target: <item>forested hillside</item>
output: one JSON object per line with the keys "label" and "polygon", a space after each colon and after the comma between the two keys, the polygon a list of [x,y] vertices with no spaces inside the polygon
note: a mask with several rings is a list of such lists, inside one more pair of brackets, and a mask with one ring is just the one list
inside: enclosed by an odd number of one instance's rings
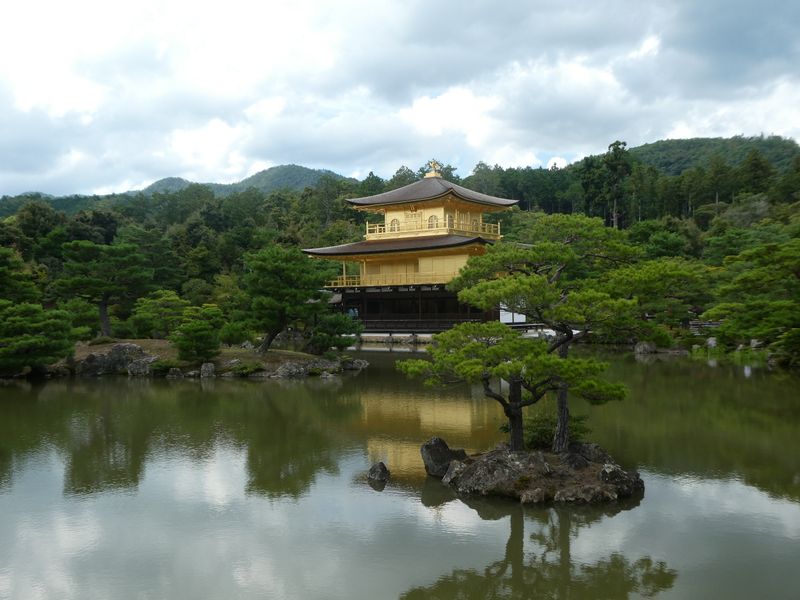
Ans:
{"label": "forested hillside", "polygon": [[690,168],[702,166],[709,163],[713,157],[717,156],[733,167],[743,162],[751,151],[757,151],[780,172],[786,171],[791,165],[794,158],[800,156],[800,146],[793,140],[777,136],[759,137],[707,138],[675,139],[662,140],[631,148],[630,153],[642,163],[652,166],[667,175],[679,175]]}
{"label": "forested hillside", "polygon": [[[221,196],[205,185],[191,184],[176,192],[113,196],[88,205],[70,199],[71,215],[45,197],[28,197],[0,222],[0,364],[19,366],[20,356],[43,361],[64,352],[69,340],[90,338],[101,332],[119,337],[164,337],[205,322],[215,323],[210,335],[226,341],[253,339],[290,322],[297,328],[304,322],[331,326],[327,334],[311,334],[322,349],[337,337],[327,335],[343,326],[330,315],[299,316],[297,308],[322,307],[279,297],[300,280],[291,273],[303,274],[311,290],[339,270],[335,263],[306,259],[296,249],[354,241],[363,237],[365,214],[351,209],[345,199],[377,193],[413,182],[424,173],[403,166],[387,181],[371,173],[361,182],[323,174],[314,187],[263,192],[253,187]],[[615,294],[633,299],[655,284],[663,287],[664,301],[644,308],[658,344],[691,346],[699,341],[686,327],[691,319],[711,319],[723,323],[714,333],[721,347],[734,351],[738,346],[768,348],[777,363],[800,366],[800,157],[783,172],[755,149],[734,166],[717,155],[679,175],[668,175],[636,160],[623,142],[613,142],[605,155],[589,157],[567,169],[506,169],[479,164],[461,183],[476,190],[520,200],[520,207],[498,215],[506,241],[526,241],[541,213],[575,213],[598,219],[595,223],[622,230],[636,251],[623,266],[632,269],[623,280],[596,282]],[[441,169],[450,179],[459,180],[450,165]]]}
{"label": "forested hillside", "polygon": [[[11,197],[7,196],[0,197],[0,218],[13,214],[23,205],[31,201],[42,201],[67,214],[72,214],[92,208],[110,208],[127,201],[129,197],[139,194],[149,197],[159,194],[175,193],[197,184],[179,177],[169,177],[157,181],[140,191],[131,191],[126,193],[105,195],[74,195],[57,197],[34,192]],[[314,169],[296,165],[280,165],[259,172],[236,183],[228,184],[210,183],[198,184],[208,188],[216,195],[222,197],[252,189],[264,194],[283,189],[296,191],[315,186],[324,175],[334,179],[346,179],[330,170]]]}
{"label": "forested hillside", "polygon": [[[315,186],[321,177],[326,175],[335,179],[344,179],[344,177],[329,170],[313,169],[297,165],[279,165],[261,171],[238,182],[229,184],[207,183],[201,184],[210,188],[216,195],[223,196],[253,188],[263,193],[269,193],[276,190],[285,189],[300,191],[306,188]],[[178,177],[169,177],[155,182],[140,192],[147,195],[180,191],[195,183]]]}

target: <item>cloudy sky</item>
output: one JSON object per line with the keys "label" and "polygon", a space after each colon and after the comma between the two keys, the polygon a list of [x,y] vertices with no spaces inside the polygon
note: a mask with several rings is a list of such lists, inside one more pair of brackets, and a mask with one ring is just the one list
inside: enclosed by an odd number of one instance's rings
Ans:
{"label": "cloudy sky", "polygon": [[168,175],[199,181],[231,182],[276,164],[295,163],[362,178],[370,171],[389,178],[401,164],[415,169],[432,157],[455,165],[463,177],[480,161],[508,166],[561,164],[604,149],[617,138],[632,146],[669,137],[776,134],[800,139],[800,1],[699,0],[654,2],[598,0],[561,2],[458,0],[454,1],[314,0],[272,1],[137,0],[129,3],[104,0],[27,0],[3,2],[0,8],[0,195],[35,190],[56,194],[99,193],[137,189]]}

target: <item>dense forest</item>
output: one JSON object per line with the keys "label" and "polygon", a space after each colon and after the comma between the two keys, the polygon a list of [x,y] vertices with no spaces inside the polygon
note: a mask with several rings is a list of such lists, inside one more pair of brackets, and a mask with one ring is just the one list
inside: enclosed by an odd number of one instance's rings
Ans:
{"label": "dense forest", "polygon": [[[337,315],[323,311],[326,303],[300,302],[300,296],[319,298],[318,290],[335,265],[305,258],[297,248],[331,245],[361,239],[366,215],[349,208],[346,198],[373,194],[407,185],[425,174],[403,166],[387,181],[371,173],[361,182],[326,173],[299,191],[288,185],[268,192],[252,187],[219,192],[203,184],[182,184],[174,191],[117,195],[71,203],[36,195],[1,199],[0,207],[13,208],[0,222],[0,368],[7,374],[65,356],[75,339],[87,340],[101,334],[121,338],[161,337],[185,344],[185,357],[203,357],[203,346],[260,338],[265,349],[287,325],[303,331],[311,349],[321,351],[332,345],[339,332],[354,330]],[[629,261],[642,272],[660,269],[675,276],[673,288],[646,315],[661,327],[651,330],[660,345],[681,344],[690,347],[702,340],[687,329],[691,320],[718,322],[712,334],[723,349],[768,348],[776,363],[796,367],[800,359],[800,154],[794,141],[782,140],[780,159],[763,154],[755,144],[740,160],[735,155],[695,153],[691,166],[674,175],[661,170],[621,142],[612,143],[605,154],[589,157],[564,169],[504,168],[480,163],[461,180],[450,165],[443,168],[444,177],[481,192],[520,200],[519,207],[500,215],[506,241],[525,240],[537,214],[572,213],[595,217],[609,228],[620,230],[637,250]],[[624,294],[637,295],[629,280]]]}

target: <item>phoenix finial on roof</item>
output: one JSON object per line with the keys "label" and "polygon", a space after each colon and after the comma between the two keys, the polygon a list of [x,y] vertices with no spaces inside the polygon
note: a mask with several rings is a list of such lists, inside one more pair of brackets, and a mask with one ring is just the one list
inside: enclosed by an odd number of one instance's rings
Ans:
{"label": "phoenix finial on roof", "polygon": [[441,177],[441,173],[440,170],[442,167],[441,163],[432,158],[427,164],[429,171],[424,177]]}

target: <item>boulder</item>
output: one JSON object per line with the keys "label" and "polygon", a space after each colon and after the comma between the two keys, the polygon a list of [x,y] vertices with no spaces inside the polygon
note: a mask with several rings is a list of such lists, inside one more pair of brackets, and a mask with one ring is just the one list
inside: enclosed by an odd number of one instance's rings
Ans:
{"label": "boulder", "polygon": [[210,362],[206,362],[201,365],[200,372],[200,378],[213,378],[215,375],[215,365]]}
{"label": "boulder", "polygon": [[452,460],[463,460],[467,458],[467,454],[463,449],[455,450],[451,450],[445,441],[438,437],[433,437],[421,446],[421,453],[425,469],[428,475],[440,478],[444,478]]}
{"label": "boulder", "polygon": [[706,347],[711,348],[715,348],[717,345],[717,338],[715,337],[708,337],[705,343]]}
{"label": "boulder", "polygon": [[127,371],[129,376],[134,377],[140,377],[149,376],[151,373],[150,365],[158,359],[154,356],[147,356],[137,360],[135,360],[128,364]]}
{"label": "boulder", "polygon": [[341,368],[346,371],[360,371],[369,366],[368,361],[361,359],[345,359],[341,361]]}
{"label": "boulder", "polygon": [[296,378],[308,376],[308,369],[306,364],[294,361],[287,361],[279,366],[271,375],[272,378]]}
{"label": "boulder", "polygon": [[380,482],[386,483],[390,477],[390,473],[386,465],[382,462],[377,462],[371,466],[367,475],[367,479],[371,481]]}
{"label": "boulder", "polygon": [[[75,370],[77,375],[83,377],[93,377],[105,375],[122,374],[128,373],[129,366],[133,363],[145,359],[150,359],[151,364],[157,358],[148,354],[138,345],[130,343],[119,343],[113,345],[107,353],[90,353],[82,360],[76,362]],[[135,371],[144,369],[142,365],[133,366]]]}
{"label": "boulder", "polygon": [[569,449],[570,453],[578,454],[584,457],[589,462],[604,464],[616,464],[614,460],[599,444],[593,443],[588,443],[574,442],[570,444]]}
{"label": "boulder", "polygon": [[613,464],[604,464],[598,475],[598,479],[603,483],[611,485],[622,496],[629,496],[644,490],[644,485],[637,471],[625,471],[619,465]]}
{"label": "boulder", "polygon": [[183,378],[183,374],[181,370],[179,368],[173,367],[171,368],[170,368],[166,376],[167,379],[179,379]]}
{"label": "boulder", "polygon": [[656,345],[652,342],[646,341],[639,341],[634,347],[634,353],[638,355],[647,354],[653,354],[657,353],[657,349]]}
{"label": "boulder", "polygon": [[534,478],[549,478],[552,469],[541,452],[512,452],[506,444],[501,446],[476,458],[463,461],[461,466],[451,465],[446,474],[447,484],[455,488],[457,492],[464,494],[491,495],[518,497],[521,490],[529,488],[529,484]]}

